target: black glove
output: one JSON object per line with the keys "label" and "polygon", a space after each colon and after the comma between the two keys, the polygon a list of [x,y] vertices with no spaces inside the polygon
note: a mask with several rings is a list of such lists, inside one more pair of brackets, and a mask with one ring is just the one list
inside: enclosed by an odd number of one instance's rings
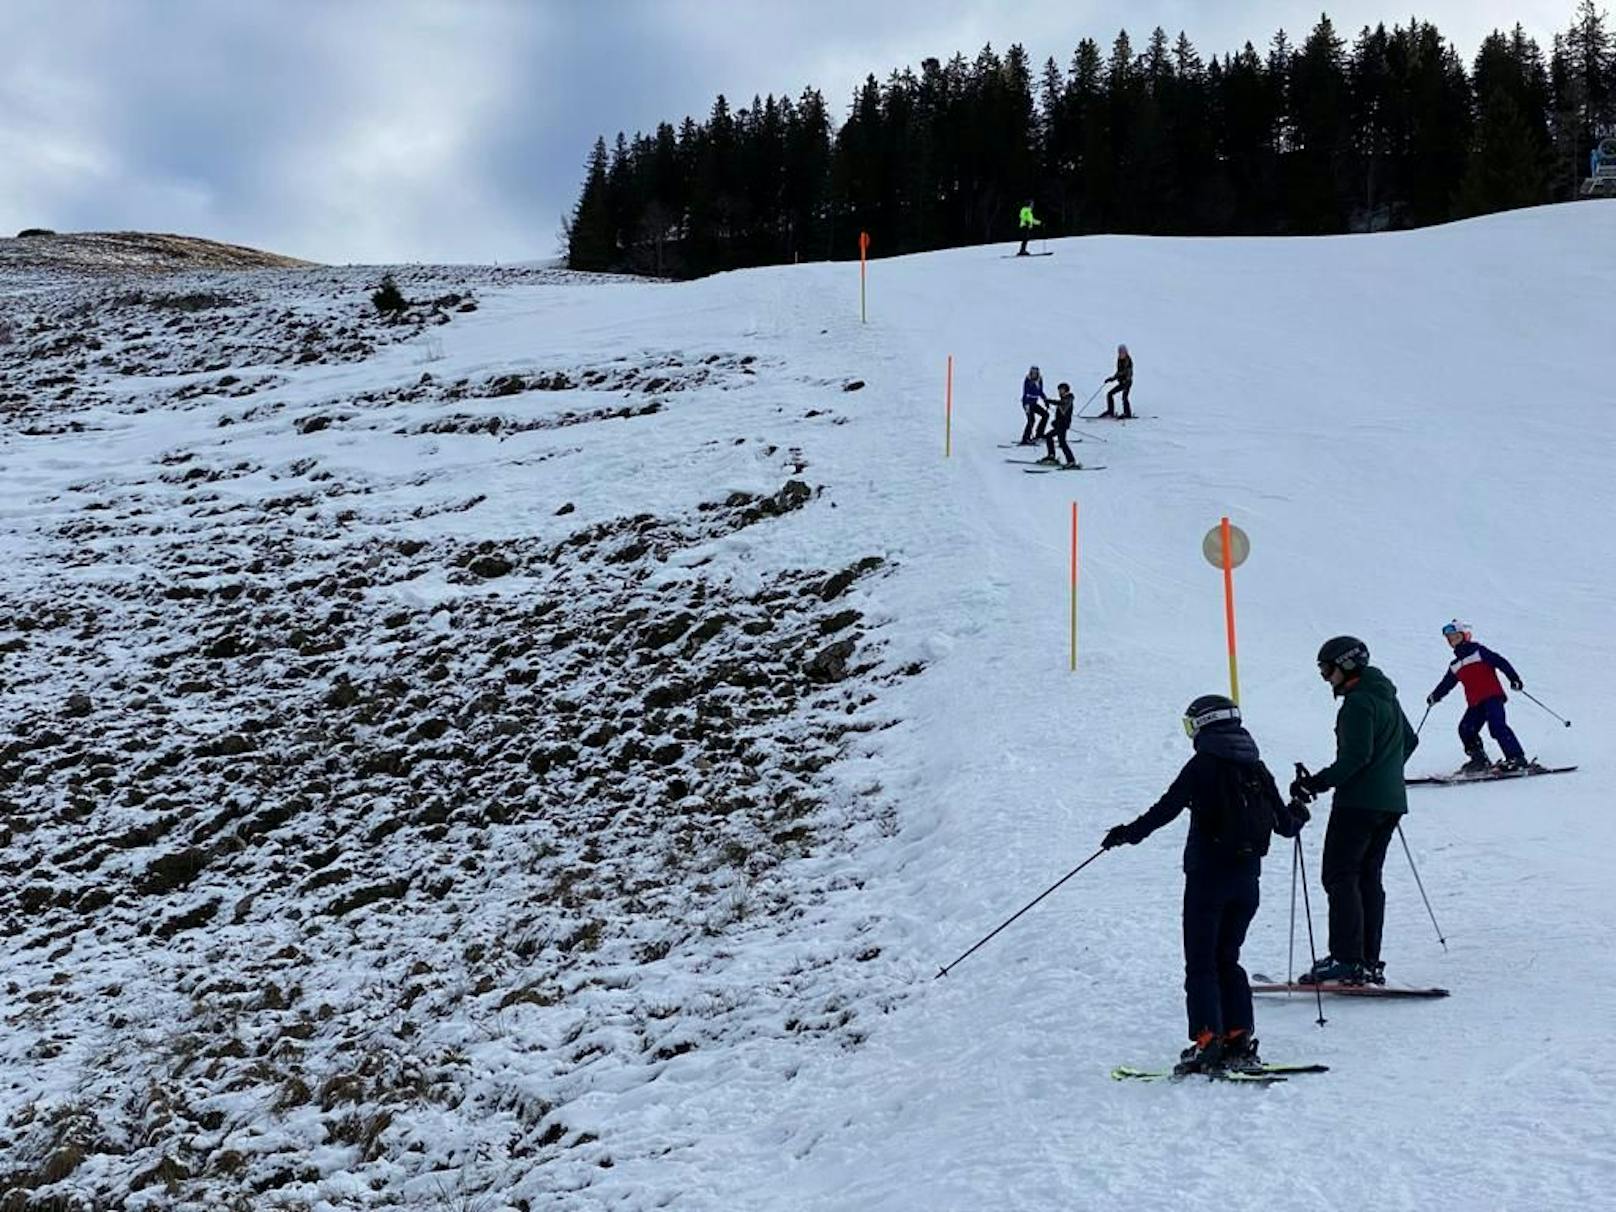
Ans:
{"label": "black glove", "polygon": [[1274,831],[1284,837],[1291,838],[1299,836],[1301,830],[1311,819],[1310,811],[1299,801],[1294,799],[1282,807],[1275,817]]}
{"label": "black glove", "polygon": [[1438,696],[1434,691],[1426,697],[1426,704],[1429,706],[1434,706],[1439,700]]}
{"label": "black glove", "polygon": [[1108,830],[1102,841],[1102,848],[1107,850],[1115,848],[1124,844],[1136,844],[1137,840],[1133,835],[1128,825],[1117,825]]}
{"label": "black glove", "polygon": [[1524,690],[1524,682],[1518,677],[1511,679],[1510,683],[1511,689],[1519,692]]}
{"label": "black glove", "polygon": [[1316,793],[1311,785],[1313,776],[1299,774],[1290,784],[1288,791],[1292,801],[1304,804],[1310,803],[1315,797]]}

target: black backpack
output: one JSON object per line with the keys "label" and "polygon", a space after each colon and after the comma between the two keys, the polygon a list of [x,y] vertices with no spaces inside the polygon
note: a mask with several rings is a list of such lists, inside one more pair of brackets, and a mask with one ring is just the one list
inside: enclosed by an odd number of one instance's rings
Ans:
{"label": "black backpack", "polygon": [[1219,801],[1208,822],[1212,843],[1226,857],[1232,859],[1263,856],[1268,853],[1278,799],[1277,790],[1273,790],[1272,777],[1262,763],[1240,763],[1219,761]]}

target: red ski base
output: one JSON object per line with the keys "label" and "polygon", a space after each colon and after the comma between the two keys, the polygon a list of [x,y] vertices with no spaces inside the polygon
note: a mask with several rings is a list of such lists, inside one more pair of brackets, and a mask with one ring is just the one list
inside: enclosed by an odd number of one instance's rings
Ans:
{"label": "red ski base", "polygon": [[1395,999],[1432,999],[1450,996],[1449,989],[1439,987],[1419,988],[1385,985],[1350,985],[1327,981],[1321,985],[1273,982],[1261,975],[1254,975],[1251,985],[1252,993],[1279,994],[1300,994],[1311,996],[1317,988],[1322,993],[1357,997]]}

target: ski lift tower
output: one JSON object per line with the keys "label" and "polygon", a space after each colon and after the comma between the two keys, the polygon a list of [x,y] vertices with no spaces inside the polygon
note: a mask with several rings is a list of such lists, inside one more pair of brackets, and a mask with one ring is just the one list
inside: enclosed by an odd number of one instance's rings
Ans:
{"label": "ski lift tower", "polygon": [[1616,196],[1616,136],[1608,136],[1599,140],[1592,151],[1590,159],[1590,175],[1584,182],[1580,191],[1582,197]]}

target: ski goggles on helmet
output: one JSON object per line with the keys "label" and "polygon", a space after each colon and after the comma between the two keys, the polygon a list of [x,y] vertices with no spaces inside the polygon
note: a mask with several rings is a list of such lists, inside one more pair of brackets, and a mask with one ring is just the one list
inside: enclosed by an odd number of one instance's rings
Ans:
{"label": "ski goggles on helmet", "polygon": [[1466,635],[1470,633],[1470,629],[1468,625],[1455,621],[1451,621],[1443,626],[1441,634],[1445,637],[1449,637],[1455,635]]}
{"label": "ski goggles on helmet", "polygon": [[1210,724],[1226,721],[1240,722],[1241,715],[1237,706],[1199,714],[1194,716],[1188,715],[1184,716],[1182,722],[1186,736],[1193,739],[1201,729]]}

